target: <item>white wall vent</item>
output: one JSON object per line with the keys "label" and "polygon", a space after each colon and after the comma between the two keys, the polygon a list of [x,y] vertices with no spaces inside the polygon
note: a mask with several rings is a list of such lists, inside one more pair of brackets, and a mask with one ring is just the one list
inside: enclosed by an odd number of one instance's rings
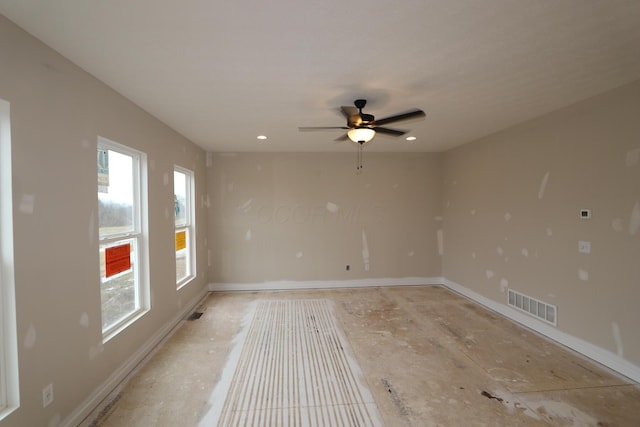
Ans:
{"label": "white wall vent", "polygon": [[557,326],[557,306],[543,302],[536,299],[513,290],[509,288],[508,293],[508,305],[516,308],[550,324]]}

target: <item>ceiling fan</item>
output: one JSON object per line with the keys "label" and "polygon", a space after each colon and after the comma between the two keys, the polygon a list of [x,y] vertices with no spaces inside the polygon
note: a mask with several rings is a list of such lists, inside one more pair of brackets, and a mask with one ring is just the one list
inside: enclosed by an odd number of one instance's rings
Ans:
{"label": "ceiling fan", "polygon": [[348,131],[344,134],[335,140],[342,141],[350,140],[358,144],[358,153],[357,170],[359,174],[362,169],[362,146],[370,141],[375,137],[376,133],[384,134],[396,137],[406,134],[409,131],[387,128],[381,126],[404,120],[422,117],[426,115],[421,109],[414,109],[407,112],[376,120],[373,115],[361,112],[367,103],[367,99],[358,99],[354,101],[355,107],[349,106],[341,106],[340,110],[347,120],[346,126],[328,127],[299,127],[299,131],[307,131],[330,130],[342,129]]}
{"label": "ceiling fan", "polygon": [[348,131],[335,141],[344,141],[349,139],[352,141],[362,145],[372,140],[376,133],[379,133],[397,137],[405,134],[409,131],[387,128],[381,126],[396,122],[425,116],[424,111],[417,109],[411,110],[407,112],[376,120],[373,115],[365,113],[362,111],[368,101],[365,99],[358,99],[354,101],[355,107],[351,106],[342,106],[340,110],[347,120],[346,126],[328,127],[299,127],[300,131],[332,130],[337,129],[343,129]]}

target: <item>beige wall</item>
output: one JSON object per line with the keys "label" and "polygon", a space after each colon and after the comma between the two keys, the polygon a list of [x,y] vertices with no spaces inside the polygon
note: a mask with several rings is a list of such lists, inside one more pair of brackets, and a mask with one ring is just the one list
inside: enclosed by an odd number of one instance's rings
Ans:
{"label": "beige wall", "polygon": [[[506,304],[505,286],[558,306],[558,329],[615,353],[635,365],[640,366],[640,341],[637,329],[640,323],[640,178],[640,81],[447,152],[444,157],[444,208],[445,226],[443,276],[495,301]],[[578,253],[579,240],[591,242],[591,254]],[[592,209],[592,220],[579,219],[579,209]]]}
{"label": "beige wall", "polygon": [[363,174],[356,175],[356,148],[350,156],[343,153],[267,154],[211,154],[208,181],[211,207],[209,221],[212,252],[209,279],[215,283],[256,283],[285,280],[291,281],[342,280],[373,278],[436,277],[441,275],[441,258],[438,252],[437,231],[443,224],[437,219],[441,214],[441,156],[437,154],[401,154],[365,153]]}
{"label": "beige wall", "polygon": [[[198,280],[177,292],[175,286],[172,171],[175,164],[195,170],[198,202],[206,195],[205,153],[200,149],[0,16],[0,98],[10,102],[12,135],[16,301],[21,407],[0,423],[3,427],[56,425],[64,420],[154,334],[179,314],[187,304],[206,289],[206,251],[203,246],[206,235],[206,208],[197,209],[198,230],[201,234]],[[97,230],[96,143],[99,135],[147,153],[149,164],[148,176],[151,289],[152,310],[124,332],[102,346]],[[42,388],[50,383],[54,385],[54,403],[46,408],[42,407]]]}

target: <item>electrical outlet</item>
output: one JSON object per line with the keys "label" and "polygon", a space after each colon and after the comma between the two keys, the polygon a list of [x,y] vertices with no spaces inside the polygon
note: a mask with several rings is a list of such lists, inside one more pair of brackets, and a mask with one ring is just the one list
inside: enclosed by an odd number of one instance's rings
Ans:
{"label": "electrical outlet", "polygon": [[54,398],[53,391],[53,384],[50,384],[45,387],[44,387],[42,391],[43,403],[43,407],[46,407],[52,403]]}
{"label": "electrical outlet", "polygon": [[578,244],[578,249],[580,253],[582,253],[589,254],[591,251],[591,243],[588,241],[579,241]]}

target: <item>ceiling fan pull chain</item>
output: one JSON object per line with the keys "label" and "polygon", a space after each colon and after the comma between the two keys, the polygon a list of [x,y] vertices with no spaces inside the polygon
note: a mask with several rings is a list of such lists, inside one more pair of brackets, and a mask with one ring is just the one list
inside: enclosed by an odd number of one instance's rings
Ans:
{"label": "ceiling fan pull chain", "polygon": [[359,143],[358,145],[357,154],[357,173],[358,175],[362,173],[362,167],[363,169],[362,163],[363,155],[362,144]]}

